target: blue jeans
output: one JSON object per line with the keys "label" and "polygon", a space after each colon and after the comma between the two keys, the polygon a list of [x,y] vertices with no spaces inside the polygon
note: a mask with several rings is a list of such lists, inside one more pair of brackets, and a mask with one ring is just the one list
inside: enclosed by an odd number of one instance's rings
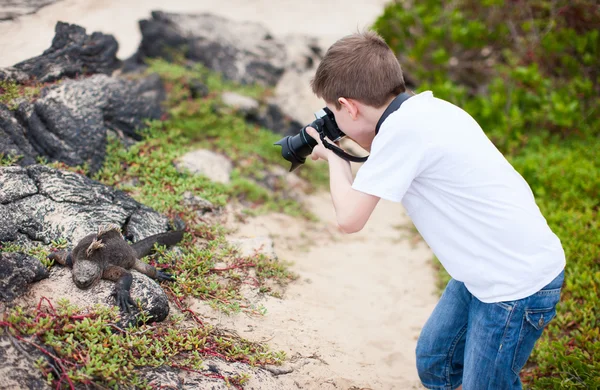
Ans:
{"label": "blue jeans", "polygon": [[454,389],[462,384],[464,390],[504,389],[522,389],[519,373],[525,364],[544,328],[554,318],[564,278],[564,269],[554,280],[537,293],[521,300],[492,303],[483,303],[471,294],[462,283],[452,279],[448,284],[439,302],[421,332],[416,348],[418,373],[423,385],[430,389]]}

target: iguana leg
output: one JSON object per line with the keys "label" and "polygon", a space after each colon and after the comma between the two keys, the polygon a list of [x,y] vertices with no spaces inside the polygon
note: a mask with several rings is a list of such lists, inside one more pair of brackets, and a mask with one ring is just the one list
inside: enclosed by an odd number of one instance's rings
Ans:
{"label": "iguana leg", "polygon": [[130,291],[133,279],[132,274],[124,268],[114,265],[109,265],[104,271],[102,277],[104,279],[115,281],[115,290],[112,295],[115,296],[117,304],[122,311],[130,312],[130,306],[135,306],[135,303],[130,295]]}
{"label": "iguana leg", "polygon": [[160,281],[173,281],[175,280],[172,275],[169,274],[156,269],[156,268],[138,259],[137,258],[133,267],[136,270],[146,275],[151,278],[156,279]]}
{"label": "iguana leg", "polygon": [[50,253],[47,257],[50,260],[52,260],[64,266],[68,266],[68,267],[72,268],[73,265],[72,262],[71,252],[62,250],[63,251],[58,251]]}

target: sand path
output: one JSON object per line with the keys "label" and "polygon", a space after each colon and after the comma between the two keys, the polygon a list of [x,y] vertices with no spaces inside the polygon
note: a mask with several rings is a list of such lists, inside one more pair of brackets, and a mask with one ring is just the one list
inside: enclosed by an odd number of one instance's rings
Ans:
{"label": "sand path", "polygon": [[240,227],[237,236],[248,237],[268,236],[273,239],[276,253],[281,259],[295,263],[292,268],[301,278],[289,286],[283,299],[266,298],[258,302],[267,308],[267,316],[257,318],[243,315],[227,316],[204,308],[200,303],[194,307],[221,326],[235,329],[243,336],[253,340],[270,339],[269,343],[274,349],[283,350],[293,359],[290,365],[296,371],[281,378],[283,389],[406,389],[421,388],[416,374],[414,350],[419,331],[436,303],[434,275],[430,265],[431,253],[424,243],[411,231],[412,224],[399,204],[381,201],[367,225],[361,232],[350,235],[343,234],[337,228],[329,194],[318,194],[307,199],[307,205],[323,219],[315,224],[303,223],[285,215],[273,214],[252,219]]}
{"label": "sand path", "polygon": [[[216,322],[239,331],[242,336],[257,340],[268,339],[273,348],[285,350],[291,358],[292,373],[280,376],[282,389],[351,389],[361,388],[384,389],[402,389],[419,388],[415,367],[414,348],[419,331],[436,302],[434,273],[430,265],[431,253],[423,243],[411,237],[410,222],[401,205],[381,201],[363,232],[346,236],[336,229],[333,208],[328,194],[317,194],[307,200],[313,211],[323,218],[320,223],[309,225],[284,215],[269,215],[251,219],[238,230],[237,236],[269,236],[274,240],[277,256],[294,263],[292,268],[301,278],[289,287],[283,299],[265,298],[260,302],[267,310],[267,316],[256,318],[243,315],[225,316],[208,309],[198,301],[195,307]],[[56,21],[80,24],[90,33],[96,31],[113,34],[120,44],[119,57],[124,59],[134,53],[141,38],[136,20],[148,17],[151,10],[159,9],[176,12],[211,12],[236,20],[249,20],[263,23],[277,36],[293,33],[317,36],[325,46],[342,36],[368,26],[382,12],[384,0],[366,0],[359,4],[340,0],[299,1],[283,0],[205,0],[197,1],[169,0],[64,0],[11,22],[0,22],[0,68],[37,55],[50,46]],[[298,118],[309,119],[318,103],[311,95],[305,80],[296,80],[291,84],[279,86],[278,93],[301,97],[292,100]]]}

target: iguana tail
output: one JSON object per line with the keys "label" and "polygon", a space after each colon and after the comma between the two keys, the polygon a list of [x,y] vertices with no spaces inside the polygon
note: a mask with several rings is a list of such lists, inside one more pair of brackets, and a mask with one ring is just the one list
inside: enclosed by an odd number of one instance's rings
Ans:
{"label": "iguana tail", "polygon": [[171,231],[150,236],[146,238],[131,245],[135,252],[138,259],[139,259],[150,254],[153,248],[155,243],[156,243],[162,246],[170,246],[174,245],[178,243],[182,240],[184,233],[183,229],[176,231]]}

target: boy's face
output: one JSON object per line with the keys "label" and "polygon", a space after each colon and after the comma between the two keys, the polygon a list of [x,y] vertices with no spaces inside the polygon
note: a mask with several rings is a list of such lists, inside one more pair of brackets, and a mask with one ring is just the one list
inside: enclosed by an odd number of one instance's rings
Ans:
{"label": "boy's face", "polygon": [[334,114],[337,125],[347,136],[365,149],[369,151],[375,134],[374,127],[367,123],[361,115],[357,115],[351,109],[344,105],[343,104],[339,110],[334,103],[326,103],[326,105]]}

